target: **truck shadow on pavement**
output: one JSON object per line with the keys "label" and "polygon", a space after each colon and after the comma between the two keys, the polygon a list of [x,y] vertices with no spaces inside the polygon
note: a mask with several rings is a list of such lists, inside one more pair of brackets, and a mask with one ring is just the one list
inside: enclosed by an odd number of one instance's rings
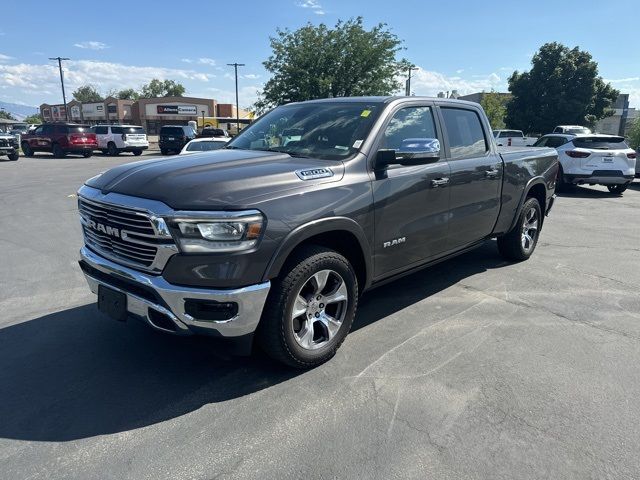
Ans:
{"label": "truck shadow on pavement", "polygon": [[[132,430],[179,417],[208,404],[240,398],[289,380],[305,372],[285,368],[257,353],[251,357],[227,357],[211,339],[196,337],[178,337],[157,333],[138,321],[118,322],[103,317],[92,304],[73,308],[0,329],[0,438],[34,441],[67,441]],[[429,269],[410,275],[364,296],[353,329],[361,329],[446,288],[471,275],[507,265],[496,252],[495,242],[489,242],[477,250]]]}

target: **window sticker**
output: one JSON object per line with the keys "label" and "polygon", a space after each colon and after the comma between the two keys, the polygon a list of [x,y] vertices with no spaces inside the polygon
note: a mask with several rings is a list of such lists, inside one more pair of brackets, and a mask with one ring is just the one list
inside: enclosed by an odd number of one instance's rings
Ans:
{"label": "window sticker", "polygon": [[365,117],[365,118],[369,116],[371,112],[370,110],[363,110],[361,113],[361,117]]}
{"label": "window sticker", "polygon": [[363,142],[363,140],[356,140],[353,145],[353,148],[360,148]]}

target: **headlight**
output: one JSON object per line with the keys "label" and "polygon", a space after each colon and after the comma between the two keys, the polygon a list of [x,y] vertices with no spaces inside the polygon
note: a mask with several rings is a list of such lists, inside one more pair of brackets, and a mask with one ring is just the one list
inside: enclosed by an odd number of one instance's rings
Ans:
{"label": "headlight", "polygon": [[171,224],[181,250],[187,253],[222,252],[231,252],[250,249],[256,245],[263,230],[264,218],[259,212],[253,210],[242,212],[179,212],[176,217],[166,219]]}

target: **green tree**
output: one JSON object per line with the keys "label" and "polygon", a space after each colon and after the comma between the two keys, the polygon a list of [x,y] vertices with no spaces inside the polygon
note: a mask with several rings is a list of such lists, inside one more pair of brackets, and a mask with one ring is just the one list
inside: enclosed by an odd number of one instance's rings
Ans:
{"label": "green tree", "polygon": [[629,130],[629,143],[630,147],[636,150],[640,150],[640,118],[636,118],[633,123]]}
{"label": "green tree", "polygon": [[505,94],[501,95],[492,90],[492,91],[483,95],[480,103],[484,110],[489,120],[492,129],[505,129],[505,120],[507,100]]}
{"label": "green tree", "polygon": [[520,73],[516,70],[509,79],[509,90],[514,96],[507,106],[506,123],[512,128],[517,128],[528,132],[545,133],[551,131],[553,127],[559,124],[575,124],[593,126],[597,120],[611,115],[610,106],[620,93],[604,82],[598,74],[598,66],[589,53],[576,47],[572,49],[554,41],[543,45],[533,57],[531,70]]}
{"label": "green tree", "polygon": [[402,41],[388,29],[387,24],[381,23],[368,30],[364,28],[362,17],[345,21],[339,21],[332,29],[323,24],[315,26],[310,23],[294,31],[278,29],[276,36],[270,38],[272,54],[262,65],[273,75],[266,83],[255,108],[258,112],[288,102],[320,98],[363,95],[387,95],[401,87],[399,75],[404,72],[407,62],[397,60],[397,55],[402,48]]}
{"label": "green tree", "polygon": [[16,118],[11,115],[12,114],[4,110],[0,110],[0,117],[1,119],[12,120],[16,120]]}
{"label": "green tree", "polygon": [[140,94],[142,98],[165,97],[175,96],[179,97],[183,96],[186,90],[184,86],[181,84],[172,80],[165,80],[153,79],[147,84],[142,86]]}
{"label": "green tree", "polygon": [[92,84],[88,84],[78,87],[72,94],[74,99],[78,101],[83,103],[88,102],[98,102],[103,100],[102,96]]}
{"label": "green tree", "polygon": [[24,119],[24,122],[30,124],[41,124],[43,121],[42,116],[39,114],[35,114],[29,116]]}
{"label": "green tree", "polygon": [[124,89],[119,91],[115,96],[119,99],[126,100],[137,100],[140,98],[140,94],[135,90],[132,88],[127,88],[129,89]]}

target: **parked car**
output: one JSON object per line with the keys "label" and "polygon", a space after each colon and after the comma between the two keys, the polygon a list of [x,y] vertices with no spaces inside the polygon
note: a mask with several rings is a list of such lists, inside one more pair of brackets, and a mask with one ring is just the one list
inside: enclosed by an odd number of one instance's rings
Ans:
{"label": "parked car", "polygon": [[22,136],[21,147],[25,156],[29,157],[33,156],[34,152],[51,152],[56,158],[61,158],[69,154],[78,154],[87,158],[91,156],[94,149],[97,149],[97,144],[96,135],[91,131],[90,126],[71,123],[50,123],[40,125]]}
{"label": "parked car", "polygon": [[8,133],[0,132],[0,157],[7,156],[9,160],[14,161],[18,160],[19,156],[18,150],[19,146],[18,140],[15,135]]}
{"label": "parked car", "polygon": [[623,137],[599,134],[592,134],[588,135],[550,134],[540,138],[534,146],[555,147],[558,153],[560,166],[557,189],[566,189],[578,184],[605,185],[611,193],[622,194],[633,180],[636,170],[636,152],[627,145]]}
{"label": "parked car", "polygon": [[537,138],[531,137],[526,137],[521,130],[493,130],[493,135],[495,139],[498,146],[528,146],[535,142]]}
{"label": "parked car", "polygon": [[217,137],[229,139],[230,137],[227,131],[220,128],[206,127],[202,129],[202,130],[198,137],[199,138],[215,138]]}
{"label": "parked car", "polygon": [[223,148],[227,144],[230,139],[228,138],[210,137],[212,138],[197,138],[191,141],[184,146],[179,155],[191,154],[200,152],[217,150]]}
{"label": "parked car", "polygon": [[186,144],[197,137],[195,130],[190,126],[168,125],[161,127],[159,138],[159,145],[162,155],[166,155],[171,152],[179,153]]}
{"label": "parked car", "polygon": [[[553,206],[558,163],[555,149],[526,148],[498,150],[485,114],[479,104],[455,100],[412,97],[361,97],[318,100],[279,106],[246,128],[224,148],[206,155],[190,155],[179,161],[156,160],[119,166],[87,181],[78,191],[80,218],[84,234],[80,265],[92,291],[98,295],[98,309],[119,321],[134,315],[160,331],[184,335],[207,334],[225,338],[250,351],[254,337],[270,356],[289,365],[308,369],[331,358],[350,330],[360,295],[369,288],[464,252],[496,236],[499,250],[506,259],[521,261],[530,258],[536,247],[545,217]],[[284,145],[281,136],[286,132],[288,137],[301,137]]]}
{"label": "parked car", "polygon": [[141,155],[143,151],[149,148],[149,144],[146,133],[143,127],[134,125],[97,125],[91,128],[96,135],[99,150],[111,156],[115,156],[123,152],[130,152],[137,156]]}
{"label": "parked car", "polygon": [[583,126],[573,125],[560,125],[555,127],[552,133],[568,134],[572,134],[576,135],[581,134],[592,134],[593,132],[588,128]]}

